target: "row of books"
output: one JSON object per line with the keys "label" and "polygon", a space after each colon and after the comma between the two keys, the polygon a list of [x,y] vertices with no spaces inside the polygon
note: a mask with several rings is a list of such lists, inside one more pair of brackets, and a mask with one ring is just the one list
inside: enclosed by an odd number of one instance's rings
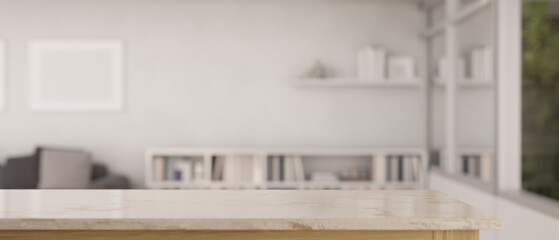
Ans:
{"label": "row of books", "polygon": [[384,49],[368,45],[358,50],[358,60],[357,58],[358,66],[358,75],[359,79],[364,79],[375,80],[379,81],[385,78],[385,71],[386,65],[385,61],[386,57],[386,52]]}
{"label": "row of books", "polygon": [[462,173],[465,175],[474,177],[482,180],[487,182],[491,182],[492,170],[492,166],[491,168],[492,160],[491,155],[487,154],[468,154],[466,155],[461,155],[462,165]]}
{"label": "row of books", "polygon": [[[464,80],[469,79],[473,81],[484,81],[486,82],[493,81],[494,76],[493,50],[489,47],[477,47],[468,52],[458,59],[456,71],[460,80]],[[438,81],[445,81],[448,77],[448,70],[447,72],[448,60],[444,57],[440,57],[438,64],[438,76],[437,74]]]}
{"label": "row of books", "polygon": [[373,165],[371,175],[372,180],[380,183],[388,181],[391,182],[408,182],[417,181],[419,178],[421,173],[420,156],[418,155],[376,155],[373,159]]}
{"label": "row of books", "polygon": [[250,182],[255,184],[260,183],[263,177],[262,168],[262,163],[258,155],[227,155],[223,156],[212,156],[212,181],[237,182]]}
{"label": "row of books", "polygon": [[297,182],[305,181],[305,175],[301,156],[271,156],[267,159],[268,167],[268,180],[276,182],[282,181],[289,182],[299,181]]}
{"label": "row of books", "polygon": [[154,180],[159,181],[182,181],[186,182],[197,181],[202,181],[204,177],[203,161],[199,159],[191,159],[186,157],[174,156],[156,156],[153,161],[153,174]]}
{"label": "row of books", "polygon": [[493,81],[493,65],[493,52],[491,48],[487,47],[477,47],[467,54],[467,66],[470,71],[468,76],[474,80],[481,81]]}
{"label": "row of books", "polygon": [[[217,155],[212,157],[211,168],[211,181],[242,182],[258,184],[264,180],[264,171],[267,171],[267,181],[278,182],[304,182],[306,178],[302,158],[298,156],[283,155],[269,156],[266,160],[267,168],[262,167],[261,155]],[[374,155],[369,179],[378,182],[411,182],[419,180],[421,172],[420,155]],[[155,156],[153,171],[155,181],[182,181],[187,182],[204,180],[204,164],[202,159],[174,156]],[[309,176],[312,181],[338,181],[341,176],[341,180],[366,180],[367,176],[356,169],[354,174],[348,174],[340,176],[338,169],[331,172],[312,172]],[[468,174],[472,169],[476,169],[475,160],[467,158]]]}
{"label": "row of books", "polygon": [[413,56],[404,56],[406,55],[398,56],[388,55],[386,50],[380,47],[375,47],[370,45],[366,45],[358,50],[357,57],[357,67],[358,77],[360,80],[377,81],[384,81],[390,79],[390,81],[409,81],[415,79],[415,62]]}

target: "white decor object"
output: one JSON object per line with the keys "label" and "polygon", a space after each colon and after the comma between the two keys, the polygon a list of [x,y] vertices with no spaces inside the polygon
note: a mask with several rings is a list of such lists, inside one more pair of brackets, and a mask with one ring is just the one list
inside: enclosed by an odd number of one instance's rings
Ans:
{"label": "white decor object", "polygon": [[459,66],[458,70],[460,80],[465,80],[473,82],[480,82],[489,83],[493,81],[494,76],[493,72],[494,70],[493,55],[493,51],[491,47],[476,47],[470,51],[465,54],[466,59],[462,58],[459,61]]}
{"label": "white decor object", "polygon": [[6,80],[6,45],[4,41],[0,41],[0,111],[2,111],[6,109],[7,92],[6,85],[7,87]]}
{"label": "white decor object", "polygon": [[379,81],[383,81],[385,78],[385,66],[386,52],[383,48],[378,48],[368,45],[358,50],[358,60],[357,58],[358,66],[358,79],[360,80]]}
{"label": "white decor object", "polygon": [[414,59],[410,56],[391,56],[388,61],[388,71],[389,79],[399,81],[412,81],[415,77],[415,64]]}
{"label": "white decor object", "polygon": [[320,61],[316,61],[311,69],[310,68],[306,75],[306,78],[317,79],[322,79],[327,77],[327,71],[323,64]]}
{"label": "white decor object", "polygon": [[442,57],[438,59],[438,67],[436,75],[436,78],[438,82],[443,82],[448,76],[448,71],[447,66],[448,62],[446,58],[444,57]]}
{"label": "white decor object", "polygon": [[43,111],[117,111],[123,108],[123,70],[123,42],[116,40],[41,40],[31,42],[29,46],[30,92],[30,106],[32,110]]}
{"label": "white decor object", "polygon": [[191,182],[193,178],[192,175],[192,162],[189,160],[184,160],[180,162],[175,166],[176,170],[180,172],[181,178],[180,180],[183,182]]}
{"label": "white decor object", "polygon": [[322,182],[335,183],[339,182],[339,180],[338,176],[334,173],[332,172],[321,171],[317,172],[313,172],[311,175],[311,181],[316,182]]}
{"label": "white decor object", "polygon": [[489,47],[477,47],[479,48],[474,48],[470,54],[471,60],[470,58],[471,66],[470,64],[471,70],[471,76],[474,81],[478,81],[487,82],[492,81],[493,77],[493,50]]}

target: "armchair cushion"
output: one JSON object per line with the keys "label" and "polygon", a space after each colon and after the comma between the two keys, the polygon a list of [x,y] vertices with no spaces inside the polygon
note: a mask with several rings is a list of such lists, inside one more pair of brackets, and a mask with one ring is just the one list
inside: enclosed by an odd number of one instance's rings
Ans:
{"label": "armchair cushion", "polygon": [[89,188],[94,189],[126,189],[130,188],[130,184],[127,178],[123,176],[117,175],[111,175],[104,177],[94,180],[89,187]]}
{"label": "armchair cushion", "polygon": [[91,180],[93,181],[100,178],[107,176],[109,173],[108,168],[104,165],[97,163],[93,163],[91,167]]}
{"label": "armchair cushion", "polygon": [[84,152],[75,150],[41,149],[40,154],[39,183],[39,189],[81,189],[88,188],[91,176],[91,162],[88,154]]}
{"label": "armchair cushion", "polygon": [[9,158],[3,170],[3,183],[2,187],[8,189],[33,189],[37,188],[38,183],[39,167],[39,159],[37,154],[31,156]]}

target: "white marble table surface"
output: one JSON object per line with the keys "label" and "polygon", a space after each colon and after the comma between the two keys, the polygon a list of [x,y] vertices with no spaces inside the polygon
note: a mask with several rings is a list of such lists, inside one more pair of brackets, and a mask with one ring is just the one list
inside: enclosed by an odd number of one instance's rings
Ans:
{"label": "white marble table surface", "polygon": [[0,230],[7,230],[490,230],[503,228],[501,221],[447,195],[434,191],[412,190],[380,190],[376,191],[368,190],[241,190],[237,191],[223,190],[0,190]]}

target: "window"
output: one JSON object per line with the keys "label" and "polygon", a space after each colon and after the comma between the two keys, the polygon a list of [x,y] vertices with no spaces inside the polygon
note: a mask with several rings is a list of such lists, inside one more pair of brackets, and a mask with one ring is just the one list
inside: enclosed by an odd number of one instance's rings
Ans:
{"label": "window", "polygon": [[559,3],[543,2],[526,2],[523,6],[523,29],[522,38],[523,42],[522,71],[522,187],[526,190],[559,200]]}

